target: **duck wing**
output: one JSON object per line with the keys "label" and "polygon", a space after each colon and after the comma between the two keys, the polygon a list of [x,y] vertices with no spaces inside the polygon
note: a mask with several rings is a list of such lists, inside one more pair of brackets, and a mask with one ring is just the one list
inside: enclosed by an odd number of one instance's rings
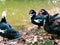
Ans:
{"label": "duck wing", "polygon": [[47,24],[45,25],[45,29],[48,33],[55,34],[59,35],[60,33],[60,22],[58,22],[57,20],[55,21],[51,24]]}
{"label": "duck wing", "polygon": [[50,20],[52,21],[56,21],[60,22],[60,17],[56,17],[56,18]]}
{"label": "duck wing", "polygon": [[4,23],[0,23],[0,29],[2,30],[9,29],[10,28],[8,24]]}
{"label": "duck wing", "polygon": [[52,16],[50,16],[50,19],[52,19],[56,18],[59,14],[57,13]]}

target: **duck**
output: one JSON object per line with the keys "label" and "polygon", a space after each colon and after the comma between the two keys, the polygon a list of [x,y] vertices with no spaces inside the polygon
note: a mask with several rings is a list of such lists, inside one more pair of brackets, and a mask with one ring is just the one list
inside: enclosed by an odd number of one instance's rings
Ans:
{"label": "duck", "polygon": [[[35,25],[37,25],[38,26],[38,30],[40,28],[40,26],[42,26],[42,20],[41,20],[41,23],[40,23],[39,19],[37,19],[39,16],[36,16],[36,11],[35,10],[31,10],[29,11],[29,15],[30,15],[30,22]],[[41,16],[40,17],[41,17]]]}
{"label": "duck", "polygon": [[48,33],[53,34],[60,35],[60,16],[58,17],[59,14],[57,13],[52,16],[50,15],[49,14],[45,9],[41,9],[40,15],[43,15],[43,17],[39,17],[41,21],[42,20],[43,20],[43,24],[44,30]]}
{"label": "duck", "polygon": [[10,40],[18,38],[22,36],[22,34],[21,34],[13,28],[12,28],[6,23],[0,23],[0,36],[3,37],[3,41],[5,37],[6,38]]}
{"label": "duck", "polygon": [[2,14],[2,17],[0,23],[0,36],[3,37],[3,41],[5,37],[6,38],[10,40],[15,39],[16,39],[22,36],[22,34],[21,34],[12,27],[6,20],[6,13],[5,10]]}
{"label": "duck", "polygon": [[55,15],[51,16],[55,18],[50,18],[49,15],[44,15],[46,16],[42,18],[41,16],[40,19],[41,20],[43,20],[43,26],[45,31],[50,34],[60,35],[60,17],[55,17]]}

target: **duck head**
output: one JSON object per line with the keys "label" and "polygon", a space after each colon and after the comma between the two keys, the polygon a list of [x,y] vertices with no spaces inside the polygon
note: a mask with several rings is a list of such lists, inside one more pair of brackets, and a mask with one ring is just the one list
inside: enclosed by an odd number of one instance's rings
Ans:
{"label": "duck head", "polygon": [[30,10],[29,13],[30,17],[34,16],[32,15],[36,16],[36,11],[34,10]]}
{"label": "duck head", "polygon": [[42,10],[39,10],[38,14],[43,15],[48,15],[49,13],[44,9],[40,9]]}

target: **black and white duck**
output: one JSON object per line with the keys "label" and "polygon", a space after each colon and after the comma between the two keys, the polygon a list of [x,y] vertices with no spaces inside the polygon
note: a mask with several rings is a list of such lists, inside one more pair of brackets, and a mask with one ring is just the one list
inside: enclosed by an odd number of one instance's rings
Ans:
{"label": "black and white duck", "polygon": [[1,21],[0,22],[0,36],[2,36],[4,38],[10,39],[14,39],[18,38],[22,36],[23,35],[18,32],[13,28],[12,27],[6,20],[6,14],[7,13],[3,12]]}
{"label": "black and white duck", "polygon": [[39,29],[41,25],[42,27],[42,19],[41,21],[38,19],[36,19],[40,16],[36,16],[36,11],[34,10],[30,10],[29,12],[30,18],[30,22],[36,25],[38,25],[38,27]]}
{"label": "black and white duck", "polygon": [[43,21],[43,26],[45,31],[51,34],[55,34],[60,35],[60,17],[56,17],[58,16],[58,13],[53,15],[54,16],[49,15],[49,14],[45,9],[41,9],[40,14],[41,15],[43,15],[43,17],[39,17],[41,21],[42,19]]}
{"label": "black and white duck", "polygon": [[[47,15],[43,18],[41,17],[39,18],[43,20],[43,26],[45,31],[51,34],[55,34],[60,35],[60,17],[54,18],[50,18],[49,15]],[[51,16],[54,17],[56,15]]]}

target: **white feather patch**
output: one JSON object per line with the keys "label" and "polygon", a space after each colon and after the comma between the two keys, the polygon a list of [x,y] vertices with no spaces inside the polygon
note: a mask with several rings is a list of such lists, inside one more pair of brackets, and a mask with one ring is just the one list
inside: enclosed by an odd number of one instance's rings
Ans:
{"label": "white feather patch", "polygon": [[45,25],[46,20],[44,20],[43,25]]}
{"label": "white feather patch", "polygon": [[2,18],[6,17],[6,11],[3,11],[2,14]]}
{"label": "white feather patch", "polygon": [[0,28],[0,32],[4,33],[5,30],[1,30]]}
{"label": "white feather patch", "polygon": [[37,22],[35,23],[40,23],[39,19],[33,21]]}

